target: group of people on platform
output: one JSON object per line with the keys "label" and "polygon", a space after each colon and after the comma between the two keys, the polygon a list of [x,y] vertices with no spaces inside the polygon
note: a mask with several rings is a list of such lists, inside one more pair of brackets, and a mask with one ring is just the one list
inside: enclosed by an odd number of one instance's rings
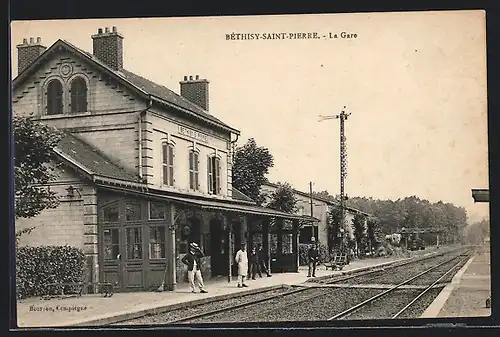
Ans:
{"label": "group of people on platform", "polygon": [[[245,243],[243,243],[237,253],[234,260],[237,266],[238,274],[237,286],[240,288],[249,286],[245,283],[247,276],[255,280],[257,274],[261,277],[264,272],[268,277],[272,277],[266,265],[267,258],[261,243],[258,248],[254,247],[248,257]],[[197,243],[194,242],[190,243],[188,253],[180,260],[188,267],[188,279],[190,286],[191,292],[195,293],[195,288],[199,288],[201,293],[207,293],[204,287],[203,277],[201,271],[201,259],[204,255]]]}

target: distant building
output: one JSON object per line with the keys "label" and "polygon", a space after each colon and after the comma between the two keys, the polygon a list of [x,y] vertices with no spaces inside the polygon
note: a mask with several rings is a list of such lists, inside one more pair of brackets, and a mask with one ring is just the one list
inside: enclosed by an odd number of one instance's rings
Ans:
{"label": "distant building", "polygon": [[[326,199],[321,197],[313,196],[312,200],[313,204],[312,216],[320,220],[316,226],[306,224],[300,228],[299,243],[306,243],[310,242],[310,237],[315,236],[322,243],[327,244],[328,240],[328,211],[330,206],[339,206],[339,202]],[[311,198],[309,193],[304,192],[294,189],[295,196],[297,200],[297,215],[307,216],[311,216]],[[365,225],[370,214],[364,212],[360,210],[350,207],[346,207],[346,213],[347,233],[350,238],[354,238],[354,230],[352,224],[355,214],[361,214],[365,216]],[[261,191],[267,194],[268,196],[276,190],[278,186],[277,184],[268,182],[261,187]]]}

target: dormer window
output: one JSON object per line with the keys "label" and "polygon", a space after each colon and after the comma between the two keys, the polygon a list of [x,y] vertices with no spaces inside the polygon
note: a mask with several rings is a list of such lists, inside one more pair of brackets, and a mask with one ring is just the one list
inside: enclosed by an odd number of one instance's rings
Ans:
{"label": "dormer window", "polygon": [[55,115],[63,113],[63,86],[59,80],[54,79],[49,82],[46,93],[47,97],[47,105],[46,107],[47,111],[47,115]]}
{"label": "dormer window", "polygon": [[71,113],[86,112],[87,110],[87,85],[84,79],[80,77],[77,77],[71,81],[70,91],[71,97]]}

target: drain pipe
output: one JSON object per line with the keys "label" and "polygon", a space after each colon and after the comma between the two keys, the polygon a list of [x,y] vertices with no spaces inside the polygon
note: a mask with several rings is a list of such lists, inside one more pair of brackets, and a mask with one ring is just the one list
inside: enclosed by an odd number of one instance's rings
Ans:
{"label": "drain pipe", "polygon": [[151,107],[152,105],[152,98],[150,94],[149,97],[148,103],[146,109],[140,111],[138,119],[138,167],[140,182],[143,182],[143,176],[142,167],[143,169],[142,160],[142,147],[143,143],[142,134],[142,118]]}

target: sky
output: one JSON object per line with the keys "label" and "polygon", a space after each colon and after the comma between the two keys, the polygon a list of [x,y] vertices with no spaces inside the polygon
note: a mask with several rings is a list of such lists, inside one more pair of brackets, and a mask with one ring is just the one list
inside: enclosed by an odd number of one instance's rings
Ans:
{"label": "sky", "polygon": [[[115,26],[124,37],[124,68],[164,85],[178,93],[179,83],[185,75],[197,75],[210,81],[210,113],[241,132],[237,145],[243,145],[249,137],[255,138],[258,145],[267,147],[274,156],[274,164],[268,177],[273,182],[288,182],[296,189],[307,191],[310,180],[315,191],[327,190],[332,194],[339,194],[339,120],[318,121],[319,115],[336,115],[345,107],[351,114],[345,126],[347,140],[348,172],[345,184],[347,195],[394,200],[413,195],[435,202],[440,200],[464,207],[472,221],[488,216],[489,204],[473,204],[471,188],[488,188],[487,104],[485,15],[483,11],[368,13],[230,17],[27,21],[13,22],[11,26],[12,76],[17,76],[17,46],[24,38],[39,37],[47,48],[60,38],[92,53],[92,36],[100,28]],[[233,34],[261,34],[259,39],[227,39]],[[290,39],[291,33],[316,33],[318,38]],[[284,33],[286,39],[263,39],[263,34]],[[341,38],[341,31],[350,34],[351,38]]]}

